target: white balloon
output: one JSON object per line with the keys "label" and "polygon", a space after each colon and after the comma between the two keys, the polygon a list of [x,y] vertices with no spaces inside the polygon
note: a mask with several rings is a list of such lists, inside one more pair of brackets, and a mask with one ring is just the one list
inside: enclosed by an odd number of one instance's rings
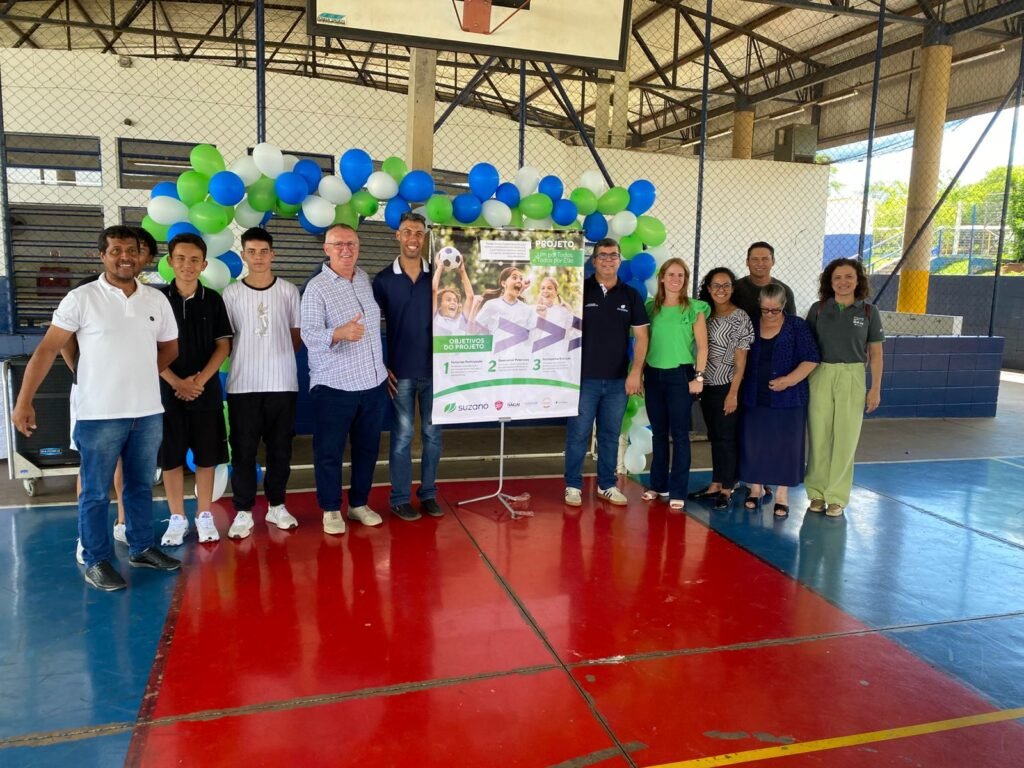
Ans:
{"label": "white balloon", "polygon": [[281,174],[284,170],[284,158],[279,148],[272,144],[264,142],[256,145],[253,149],[252,156],[254,162],[258,170],[263,174],[271,178],[275,178]]}
{"label": "white balloon", "polygon": [[319,183],[318,192],[319,196],[336,205],[342,205],[349,202],[352,196],[352,192],[345,183],[339,176],[324,176]]}
{"label": "white balloon", "polygon": [[533,193],[537,188],[540,178],[540,174],[538,170],[531,166],[524,166],[517,172],[514,183],[520,194],[521,198]]}
{"label": "white balloon", "polygon": [[152,219],[158,223],[167,226],[188,219],[189,207],[176,198],[165,196],[160,196],[151,199],[147,206],[147,212]]}
{"label": "white balloon", "polygon": [[636,424],[634,420],[628,434],[630,446],[634,446],[645,455],[653,450],[653,437],[651,431],[645,426]]}
{"label": "white balloon", "polygon": [[621,211],[613,216],[609,223],[609,231],[619,238],[632,234],[635,230],[637,225],[637,219],[636,215],[629,211]]}
{"label": "white balloon", "polygon": [[548,217],[544,219],[532,219],[524,216],[523,221],[523,226],[527,229],[538,229],[542,230],[547,229],[553,229],[554,227],[552,219]]}
{"label": "white balloon", "polygon": [[202,237],[207,245],[207,260],[210,261],[233,248],[234,242],[234,234],[230,228],[226,228],[216,233],[208,234],[203,234]]}
{"label": "white balloon", "polygon": [[647,252],[655,257],[656,265],[659,267],[672,256],[670,248],[667,244],[663,243],[662,245],[654,247],[647,248]]}
{"label": "white balloon", "polygon": [[329,201],[316,195],[308,195],[302,203],[302,210],[307,220],[315,227],[328,227],[333,223],[335,215],[335,206]]}
{"label": "white balloon", "polygon": [[297,157],[293,155],[283,155],[283,171],[288,172],[293,170],[298,161]]}
{"label": "white balloon", "polygon": [[426,205],[422,206],[418,206],[412,209],[412,212],[424,217],[424,218],[428,218],[426,211]]}
{"label": "white balloon", "polygon": [[648,426],[650,422],[645,405],[641,405],[638,411],[634,414],[633,421],[633,425],[638,425],[644,427]]}
{"label": "white balloon", "polygon": [[246,155],[233,162],[228,169],[241,178],[247,188],[257,181],[261,177],[261,173],[253,157]]}
{"label": "white balloon", "polygon": [[383,171],[376,171],[370,175],[365,184],[367,191],[372,195],[379,200],[389,200],[398,194],[398,184],[391,175]]}
{"label": "white balloon", "polygon": [[489,199],[482,204],[482,215],[489,226],[499,228],[507,226],[511,223],[512,213],[508,205],[496,199]]}
{"label": "white balloon", "polygon": [[200,276],[201,282],[207,287],[220,293],[230,283],[231,279],[230,271],[227,265],[222,261],[214,257],[208,259],[207,267],[203,271]]}
{"label": "white balloon", "polygon": [[259,226],[265,214],[262,212],[256,211],[251,207],[245,198],[235,208],[235,220],[239,225],[247,228],[252,227]]}
{"label": "white balloon", "polygon": [[[212,492],[212,501],[216,501],[223,497],[226,489],[228,478],[228,464],[220,464],[215,467],[214,474],[214,478]],[[198,486],[196,486],[195,496],[198,498]]]}
{"label": "white balloon", "polygon": [[627,471],[632,474],[642,473],[646,466],[646,455],[642,452],[634,445],[630,445],[626,450],[623,463]]}
{"label": "white balloon", "polygon": [[600,171],[596,170],[588,170],[582,174],[581,179],[580,186],[588,189],[598,196],[602,195],[608,188],[604,178]]}
{"label": "white balloon", "polygon": [[650,297],[654,297],[657,293],[659,282],[656,274],[644,282]]}

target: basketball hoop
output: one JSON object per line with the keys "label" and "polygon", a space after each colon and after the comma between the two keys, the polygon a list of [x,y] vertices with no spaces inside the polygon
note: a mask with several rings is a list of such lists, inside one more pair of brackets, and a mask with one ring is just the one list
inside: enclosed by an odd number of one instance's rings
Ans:
{"label": "basketball hoop", "polygon": [[[453,9],[460,27],[463,31],[488,35],[497,32],[504,24],[521,10],[529,9],[530,0],[471,0],[463,0],[464,5],[462,18],[459,17],[458,9],[454,0],[452,0]],[[511,7],[515,9],[492,29],[491,24],[491,13],[493,5]]]}

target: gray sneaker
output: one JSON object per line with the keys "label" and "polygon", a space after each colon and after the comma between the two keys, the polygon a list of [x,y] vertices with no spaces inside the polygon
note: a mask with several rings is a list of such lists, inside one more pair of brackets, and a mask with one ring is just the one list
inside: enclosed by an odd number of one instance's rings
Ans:
{"label": "gray sneaker", "polygon": [[381,517],[367,505],[352,507],[348,508],[347,517],[351,520],[358,521],[364,525],[372,527],[381,525],[383,521]]}
{"label": "gray sneaker", "polygon": [[346,533],[346,523],[340,512],[336,510],[323,512],[323,529],[325,533],[332,535],[340,535]]}
{"label": "gray sneaker", "polygon": [[626,497],[615,485],[606,489],[600,489],[598,492],[599,497],[611,504],[618,506],[624,506],[628,504],[628,500]]}
{"label": "gray sneaker", "polygon": [[567,487],[565,490],[564,499],[564,503],[569,506],[578,507],[582,506],[582,497],[581,490],[573,487]]}

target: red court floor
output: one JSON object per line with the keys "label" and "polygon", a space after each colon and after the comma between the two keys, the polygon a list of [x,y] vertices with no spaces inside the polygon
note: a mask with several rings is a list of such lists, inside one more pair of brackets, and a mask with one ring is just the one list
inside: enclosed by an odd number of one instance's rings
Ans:
{"label": "red court floor", "polygon": [[[493,480],[440,484],[446,517],[408,522],[390,519],[374,530],[352,523],[342,538],[323,535],[313,494],[292,493],[288,504],[302,524],[290,533],[258,523],[250,539],[182,547],[186,565],[180,577],[128,573],[133,588],[114,596],[81,588],[69,566],[52,584],[67,593],[61,619],[14,604],[14,615],[46,625],[11,632],[43,651],[49,633],[89,632],[90,611],[116,635],[134,632],[148,650],[104,649],[64,639],[52,662],[21,662],[0,683],[14,691],[63,663],[103,664],[83,681],[69,672],[68,697],[92,697],[88,706],[30,701],[18,711],[1,705],[0,765],[258,766],[702,766],[736,764],[779,766],[978,768],[1024,765],[1019,688],[979,683],[978,663],[943,663],[935,658],[972,650],[955,632],[999,618],[1019,632],[1024,559],[1019,546],[981,529],[973,550],[996,563],[1013,598],[998,618],[961,598],[957,612],[937,598],[926,621],[907,608],[905,621],[881,620],[870,606],[887,601],[870,577],[880,573],[892,579],[892,592],[913,591],[918,562],[930,560],[935,592],[946,592],[943,553],[917,546],[942,533],[940,515],[900,507],[898,502],[862,489],[863,509],[840,521],[795,511],[789,520],[775,521],[768,509],[714,513],[692,502],[686,515],[640,501],[641,486],[627,480],[628,508],[596,502],[589,481],[579,513],[561,505],[561,479],[507,480],[512,492],[530,491],[529,516],[512,518],[493,501],[457,508],[457,501],[493,491]],[[15,530],[13,537],[40,548],[74,513],[52,509],[47,527]],[[879,542],[898,532],[910,553],[897,559]],[[387,488],[374,488],[370,506],[387,509]],[[214,513],[223,532],[232,515],[227,503]],[[1002,623],[988,639],[1007,648]],[[972,649],[988,655],[995,646],[979,640]],[[118,691],[103,688],[112,676],[122,675]],[[1015,686],[1024,686],[1019,666],[1010,668]]]}

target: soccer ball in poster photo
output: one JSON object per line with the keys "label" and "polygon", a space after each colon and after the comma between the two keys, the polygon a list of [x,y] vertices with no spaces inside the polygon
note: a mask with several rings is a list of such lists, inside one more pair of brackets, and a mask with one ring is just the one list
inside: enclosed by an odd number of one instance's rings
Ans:
{"label": "soccer ball in poster photo", "polygon": [[437,258],[445,269],[454,269],[459,267],[462,262],[462,254],[457,248],[450,246],[445,246],[438,251]]}

